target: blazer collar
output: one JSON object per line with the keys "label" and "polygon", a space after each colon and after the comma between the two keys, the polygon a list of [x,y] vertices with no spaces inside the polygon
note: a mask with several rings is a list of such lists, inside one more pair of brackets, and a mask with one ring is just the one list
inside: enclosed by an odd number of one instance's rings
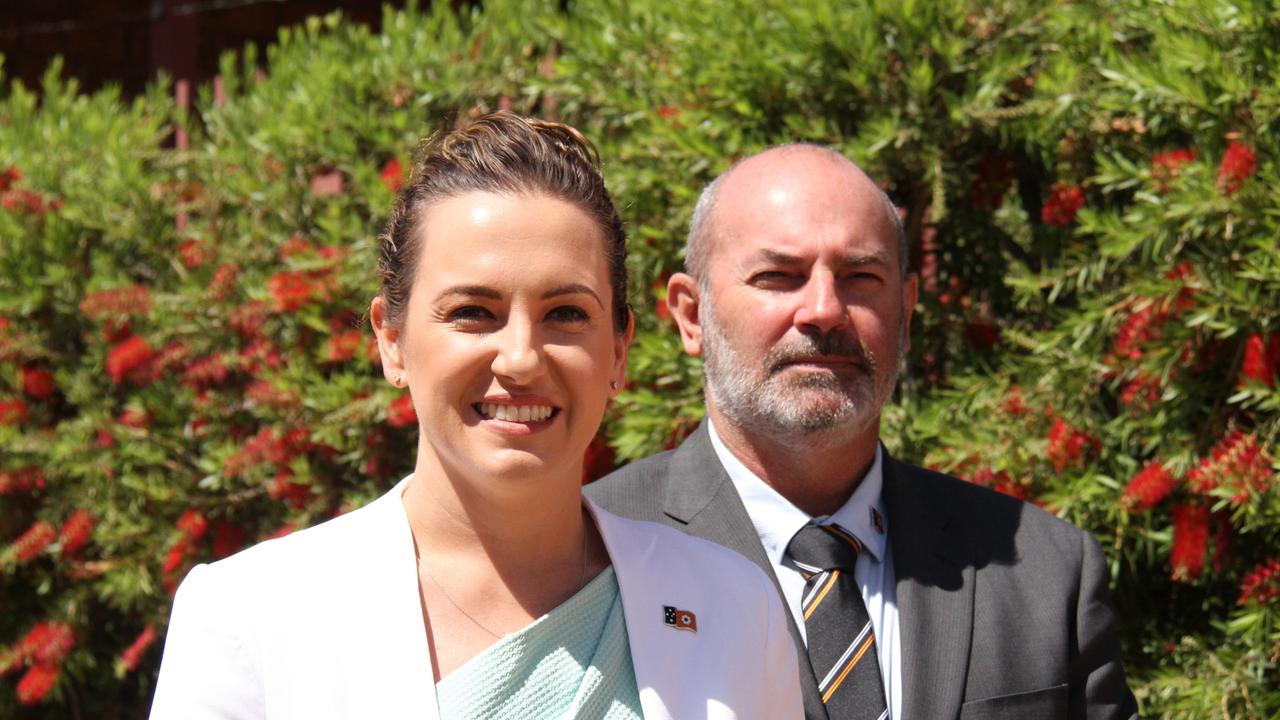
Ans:
{"label": "blazer collar", "polygon": [[[673,453],[668,468],[668,477],[664,487],[663,508],[665,514],[682,525],[685,532],[714,542],[737,552],[752,561],[765,572],[782,599],[783,595],[772,566],[738,493],[719,460],[712,445],[705,418],[697,428]],[[789,632],[801,659],[799,670],[801,687],[807,719],[825,719],[826,712],[817,689],[817,682],[807,660],[807,650],[791,612],[785,614]]]}
{"label": "blazer collar", "polygon": [[885,453],[883,497],[889,521],[889,534],[892,547],[901,640],[904,717],[957,717],[965,688],[972,636],[974,600],[974,569],[969,542],[953,519],[954,508],[949,507],[918,479],[921,471],[898,462]]}

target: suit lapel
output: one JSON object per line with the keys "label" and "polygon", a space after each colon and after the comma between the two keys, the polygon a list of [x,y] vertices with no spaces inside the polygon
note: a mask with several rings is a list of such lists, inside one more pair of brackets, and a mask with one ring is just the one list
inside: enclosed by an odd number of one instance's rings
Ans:
{"label": "suit lapel", "polygon": [[[667,516],[676,521],[688,534],[706,539],[733,550],[749,559],[762,569],[782,598],[782,591],[772,566],[739,495],[715,453],[705,419],[674,453],[669,466],[669,476],[664,488],[663,509]],[[807,650],[790,611],[785,613],[790,633],[800,658],[800,681],[807,719],[826,718],[826,712],[817,689],[817,682],[807,661]]]}
{"label": "suit lapel", "polygon": [[966,682],[973,626],[974,574],[967,541],[950,522],[950,509],[941,507],[936,498],[918,490],[912,474],[916,471],[885,455],[883,497],[889,520],[901,638],[904,718],[957,718]]}

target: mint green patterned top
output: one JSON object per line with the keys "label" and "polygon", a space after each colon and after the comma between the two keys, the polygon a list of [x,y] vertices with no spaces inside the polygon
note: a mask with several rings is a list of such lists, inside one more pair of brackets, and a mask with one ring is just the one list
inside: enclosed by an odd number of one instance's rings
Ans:
{"label": "mint green patterned top", "polygon": [[450,674],[435,686],[441,720],[487,720],[493,717],[514,720],[590,719],[595,720],[640,720],[642,714],[617,581],[612,567],[608,568],[572,597],[525,628],[506,636]]}

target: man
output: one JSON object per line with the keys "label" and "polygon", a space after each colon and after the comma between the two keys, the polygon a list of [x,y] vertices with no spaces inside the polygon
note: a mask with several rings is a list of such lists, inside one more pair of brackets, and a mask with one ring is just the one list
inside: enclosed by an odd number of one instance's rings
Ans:
{"label": "man", "polygon": [[1102,552],[1091,536],[1033,506],[962,481],[897,462],[879,444],[879,415],[893,391],[917,294],[917,279],[907,272],[906,242],[893,204],[862,171],[836,152],[808,144],[770,149],[740,162],[706,188],[695,212],[683,272],[669,280],[668,302],[687,352],[705,359],[707,419],[678,449],[631,464],[587,488],[588,496],[615,513],[661,522],[737,550],[770,573],[791,612],[789,626],[800,652],[806,715],[811,718],[1136,718],[1136,702],[1124,683]]}

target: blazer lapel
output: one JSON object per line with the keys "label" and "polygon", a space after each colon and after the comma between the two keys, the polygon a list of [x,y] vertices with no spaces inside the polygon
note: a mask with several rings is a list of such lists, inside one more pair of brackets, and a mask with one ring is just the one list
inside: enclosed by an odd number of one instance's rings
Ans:
{"label": "blazer lapel", "polygon": [[972,634],[974,599],[974,570],[967,542],[949,523],[950,511],[927,494],[915,491],[912,475],[915,471],[885,454],[883,498],[889,519],[901,638],[904,718],[957,718],[966,682]]}
{"label": "blazer lapel", "polygon": [[[705,419],[674,453],[669,466],[669,476],[664,488],[663,511],[689,534],[706,539],[733,550],[751,560],[763,570],[782,598],[782,591],[772,566],[739,495],[715,453]],[[800,682],[807,718],[827,718],[826,711],[817,688],[817,683],[807,659],[807,649],[795,623],[792,612],[785,612],[789,632],[796,646],[799,663]]]}

